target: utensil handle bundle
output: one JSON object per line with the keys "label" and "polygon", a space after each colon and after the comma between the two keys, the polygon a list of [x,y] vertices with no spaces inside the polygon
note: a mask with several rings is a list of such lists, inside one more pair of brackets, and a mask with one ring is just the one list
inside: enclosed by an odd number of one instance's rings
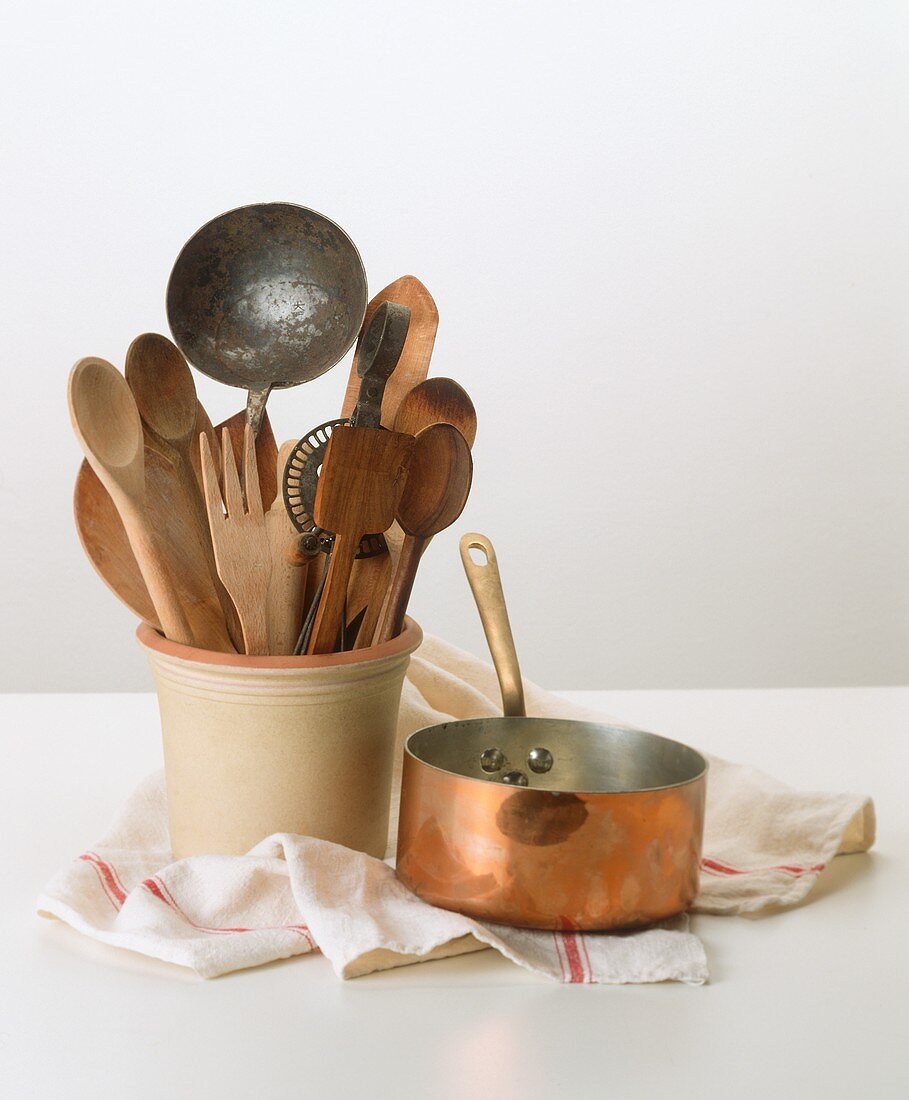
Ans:
{"label": "utensil handle bundle", "polygon": [[360,538],[338,533],[335,537],[327,570],[325,576],[324,586],[313,626],[311,639],[308,648],[309,654],[322,654],[334,652],[340,632],[345,606],[350,575],[359,545]]}

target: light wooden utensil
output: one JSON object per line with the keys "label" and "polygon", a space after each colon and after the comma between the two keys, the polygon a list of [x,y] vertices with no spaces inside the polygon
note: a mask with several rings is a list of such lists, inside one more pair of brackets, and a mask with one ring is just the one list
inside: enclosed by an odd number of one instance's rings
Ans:
{"label": "light wooden utensil", "polygon": [[448,424],[435,424],[425,429],[416,437],[404,491],[396,510],[396,518],[406,535],[391,587],[389,601],[378,635],[378,642],[389,640],[400,633],[421,556],[431,538],[455,522],[466,504],[472,480],[472,460],[469,446],[458,430]]}
{"label": "light wooden utensil", "polygon": [[145,451],[142,424],[133,395],[123,376],[108,362],[94,357],[78,361],[70,375],[68,387],[69,410],[76,436],[92,468],[113,500],[125,528],[131,548],[160,622],[168,638],[192,646],[196,641],[183,610],[147,512],[145,480]]}
{"label": "light wooden utensil", "polygon": [[[268,416],[267,411],[263,411],[255,444],[256,467],[258,472],[261,499],[264,508],[269,509],[278,493],[279,482],[276,476],[276,467],[278,448]],[[247,411],[241,411],[222,422],[216,427],[215,432],[219,440],[223,440],[223,433],[226,428],[230,438],[237,467],[242,468],[245,442],[245,430],[247,422]]]}
{"label": "light wooden utensil", "polygon": [[430,425],[438,423],[450,424],[458,429],[472,449],[476,437],[477,425],[476,410],[467,392],[456,382],[449,378],[438,377],[427,379],[415,387],[405,396],[398,409],[394,424],[395,430],[415,435]]}
{"label": "light wooden utensil", "polygon": [[254,434],[248,423],[245,429],[243,464],[244,499],[228,431],[224,429],[221,446],[223,501],[207,435],[200,435],[203,484],[213,547],[219,575],[234,603],[241,622],[245,652],[250,655],[266,655],[269,651],[266,611],[272,567],[271,552],[259,487]]}
{"label": "light wooden utensil", "polygon": [[[109,494],[87,461],[82,459],[76,479],[73,502],[77,532],[86,555],[97,573],[112,592],[138,617],[159,631],[163,630],[143,579],[118,512]],[[154,452],[146,452],[146,473],[148,465],[148,454]]]}
{"label": "light wooden utensil", "polygon": [[[307,578],[312,558],[302,559],[296,551],[298,535],[288,516],[283,500],[279,494],[264,516],[271,553],[272,571],[269,585],[266,614],[268,627],[269,651],[272,655],[288,655],[293,653],[301,625]],[[277,466],[279,479],[296,442],[292,440],[283,444],[278,453]]]}
{"label": "light wooden utensil", "polygon": [[190,369],[178,348],[166,337],[153,333],[146,333],[134,339],[126,353],[125,376],[132,392],[145,429],[147,442],[164,454],[182,476],[184,469],[191,468],[191,452],[197,436],[193,436],[199,413],[199,405]]}
{"label": "light wooden utensil", "polygon": [[218,470],[221,466],[220,451],[220,444],[217,433],[213,427],[209,416],[202,403],[197,401],[197,414],[193,437],[193,445],[191,449],[191,459],[198,486],[201,494],[202,488],[201,450],[198,444],[198,436],[203,433],[208,437],[215,465]]}
{"label": "light wooden utensil", "polygon": [[386,383],[381,410],[381,426],[393,429],[398,408],[407,393],[427,377],[439,319],[438,311],[430,292],[416,277],[409,275],[399,278],[379,292],[369,303],[357,343],[341,413],[341,417],[350,417],[357,403],[360,389],[360,378],[358,370],[363,341],[373,315],[382,303],[391,302],[408,307],[410,311],[410,323],[404,347],[393,373]]}
{"label": "light wooden utensil", "polygon": [[[146,509],[150,525],[166,557],[169,573],[196,642],[202,648],[231,652],[236,648],[225,631],[223,611],[216,595],[204,556],[197,540],[186,537],[192,522],[183,498],[173,492],[174,472],[167,460],[155,450],[146,445],[144,459],[145,465]],[[78,534],[90,562],[109,588],[139,617],[157,629],[162,629],[115,505],[87,461],[83,459],[77,476],[74,497],[74,512]],[[238,627],[238,638],[242,645],[242,634]]]}
{"label": "light wooden utensil", "polygon": [[412,437],[391,431],[339,425],[332,433],[323,461],[314,508],[316,524],[335,535],[323,593],[315,619],[309,647],[310,654],[333,652],[339,636],[352,566],[362,537],[366,533],[385,530],[391,525],[404,487],[407,468],[414,441]]}
{"label": "light wooden utensil", "polygon": [[173,498],[182,493],[190,526],[182,538],[196,538],[204,556],[211,581],[211,592],[221,608],[229,635],[238,643],[241,638],[240,624],[231,600],[219,579],[212,547],[204,499],[193,466],[193,455],[198,449],[199,404],[190,368],[179,349],[167,337],[154,333],[146,333],[133,340],[126,354],[125,376],[135,398],[144,429],[147,444],[164,456],[172,466]]}

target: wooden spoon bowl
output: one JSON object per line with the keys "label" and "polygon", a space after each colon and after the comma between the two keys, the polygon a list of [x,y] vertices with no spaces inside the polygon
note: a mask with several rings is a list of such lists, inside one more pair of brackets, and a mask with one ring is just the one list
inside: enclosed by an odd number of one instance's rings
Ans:
{"label": "wooden spoon bowl", "polygon": [[429,378],[413,388],[404,398],[395,417],[395,430],[416,436],[426,428],[434,424],[448,424],[456,427],[471,448],[475,440],[477,429],[477,416],[473,403],[465,390],[451,378]]}

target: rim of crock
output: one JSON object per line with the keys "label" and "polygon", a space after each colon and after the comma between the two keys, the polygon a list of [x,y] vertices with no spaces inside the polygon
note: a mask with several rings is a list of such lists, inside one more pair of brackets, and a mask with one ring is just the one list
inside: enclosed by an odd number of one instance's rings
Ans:
{"label": "rim of crock", "polygon": [[141,622],[136,631],[137,641],[148,650],[196,663],[254,669],[313,669],[351,665],[412,653],[423,641],[423,632],[418,623],[407,615],[401,633],[389,641],[358,650],[320,655],[288,656],[256,656],[207,650],[181,644],[166,638],[148,624]]}

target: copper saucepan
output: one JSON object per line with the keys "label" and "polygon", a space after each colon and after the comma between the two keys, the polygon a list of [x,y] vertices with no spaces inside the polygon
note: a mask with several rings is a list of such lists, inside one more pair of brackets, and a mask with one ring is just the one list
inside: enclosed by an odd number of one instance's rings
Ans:
{"label": "copper saucepan", "polygon": [[[478,607],[502,691],[505,717],[450,722],[414,732],[405,745],[396,873],[406,885],[427,902],[483,920],[533,928],[599,930],[648,924],[685,910],[696,894],[702,840],[707,763],[699,753],[683,744],[643,731],[577,721],[525,717],[521,677],[493,546],[483,535],[469,534],[461,539],[461,555]],[[486,557],[482,565],[470,556],[473,549]]]}

